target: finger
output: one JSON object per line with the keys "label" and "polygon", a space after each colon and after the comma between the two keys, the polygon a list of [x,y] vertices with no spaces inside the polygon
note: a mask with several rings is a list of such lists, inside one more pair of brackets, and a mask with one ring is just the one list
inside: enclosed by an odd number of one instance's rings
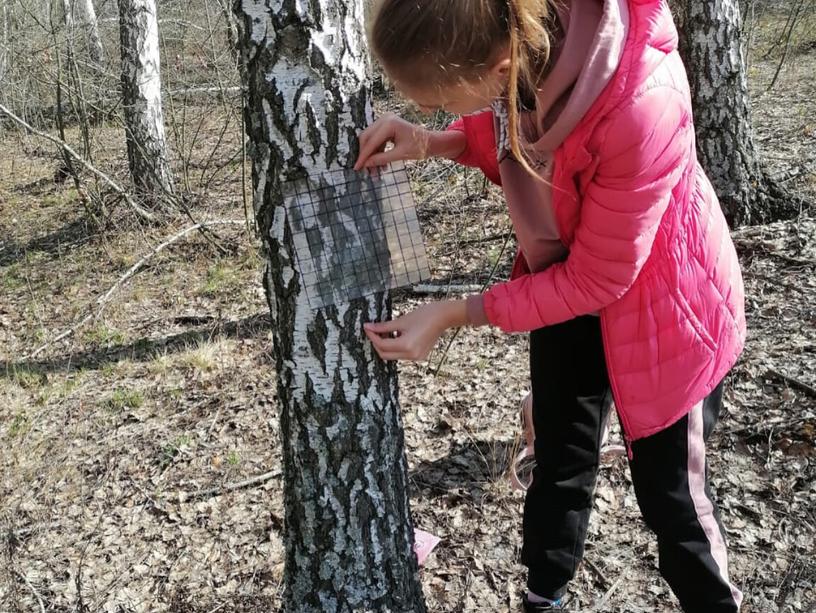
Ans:
{"label": "finger", "polygon": [[362,132],[358,137],[358,145],[359,145],[357,158],[353,167],[356,170],[360,170],[363,166],[363,164],[368,154],[368,150],[370,146],[372,135],[378,128],[375,124]]}
{"label": "finger", "polygon": [[382,359],[396,361],[396,360],[409,361],[416,362],[424,360],[426,356],[424,356],[410,352],[384,352],[379,354]]}
{"label": "finger", "polygon": [[393,138],[393,133],[387,125],[372,126],[372,131],[365,141],[360,143],[360,152],[354,166],[354,170],[361,170],[370,156],[384,148]]}
{"label": "finger", "polygon": [[367,143],[371,138],[375,134],[382,130],[383,126],[390,123],[391,115],[389,114],[376,120],[361,131],[358,136],[358,140],[362,143]]}
{"label": "finger", "polygon": [[409,361],[410,359],[409,357],[399,354],[388,353],[384,354],[380,354],[381,359],[385,361]]}
{"label": "finger", "polygon": [[412,354],[407,351],[402,351],[386,350],[378,348],[375,345],[375,349],[378,355],[381,359],[389,361],[394,360],[412,360]]}
{"label": "finger", "polygon": [[403,326],[398,319],[389,320],[380,322],[369,322],[364,324],[364,328],[368,331],[371,331],[379,334],[393,332],[400,332]]}
{"label": "finger", "polygon": [[367,333],[369,338],[375,351],[380,358],[387,361],[393,360],[404,359],[404,354],[400,352],[391,351],[384,349],[379,346],[379,341],[384,340],[372,333]]}
{"label": "finger", "polygon": [[383,337],[376,333],[368,331],[366,333],[372,343],[378,351],[395,352],[407,352],[409,348],[404,337]]}
{"label": "finger", "polygon": [[[358,137],[358,142],[360,146],[361,150],[369,145],[373,133],[379,130],[379,126],[371,126],[362,132]],[[381,147],[385,147],[386,143],[382,143]]]}
{"label": "finger", "polygon": [[399,347],[395,344],[388,341],[398,341],[402,339],[384,339],[370,333],[369,337],[375,350],[381,359],[389,361],[396,360],[403,360],[416,361],[425,357],[418,356],[416,352],[410,349],[403,347]]}
{"label": "finger", "polygon": [[401,152],[395,148],[388,151],[372,154],[364,163],[364,167],[368,168],[375,167],[382,167],[387,165],[394,161],[397,161],[403,159]]}
{"label": "finger", "polygon": [[381,154],[385,149],[388,143],[383,143],[374,155],[370,156],[368,161],[364,162],[364,166],[363,168],[368,174],[371,178],[377,179],[380,177],[381,171],[387,166],[376,163],[372,165],[370,162],[371,159]]}
{"label": "finger", "polygon": [[378,350],[377,355],[384,361],[395,361],[408,359],[398,354],[385,352],[379,352]]}

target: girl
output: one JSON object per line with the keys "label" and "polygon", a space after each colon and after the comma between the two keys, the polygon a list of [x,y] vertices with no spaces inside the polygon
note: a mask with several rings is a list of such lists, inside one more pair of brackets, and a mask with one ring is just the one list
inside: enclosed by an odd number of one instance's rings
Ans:
{"label": "girl", "polygon": [[395,160],[442,156],[479,168],[503,189],[520,247],[510,282],[496,284],[482,295],[429,304],[393,321],[367,324],[366,334],[383,360],[423,360],[447,327],[492,324],[507,332],[529,332],[536,470],[524,504],[522,561],[528,568],[525,611],[564,610],[560,602],[582,556],[597,468],[602,425],[614,399],[628,446],[630,470],[640,510],[658,540],[661,572],[687,612],[737,612],[743,596],[728,578],[724,532],[708,486],[704,445],[720,411],[723,379],[736,360],[745,342],[743,287],[736,254],[713,189],[697,161],[688,82],[677,48],[677,34],[666,0],[413,0],[378,0],[370,32],[371,46],[397,89],[427,112],[440,108],[463,116],[443,132],[429,132],[389,114],[362,132],[356,169],[377,167]]}

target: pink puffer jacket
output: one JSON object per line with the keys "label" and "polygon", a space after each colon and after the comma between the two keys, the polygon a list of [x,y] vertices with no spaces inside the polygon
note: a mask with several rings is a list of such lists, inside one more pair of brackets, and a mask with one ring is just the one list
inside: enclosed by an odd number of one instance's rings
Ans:
{"label": "pink puffer jacket", "polygon": [[[609,374],[615,402],[629,441],[648,436],[676,422],[715,387],[737,360],[745,342],[744,291],[737,256],[712,186],[697,161],[688,80],[677,49],[677,32],[665,0],[629,0],[630,25],[621,61],[613,78],[575,129],[555,153],[553,176],[553,202],[561,239],[569,249],[568,259],[532,275],[519,255],[510,282],[494,285],[484,296],[484,309],[490,322],[508,332],[527,331],[589,313],[600,312]],[[460,162],[479,167],[495,182],[499,182],[492,113],[464,117],[456,128],[465,130],[468,146]]]}

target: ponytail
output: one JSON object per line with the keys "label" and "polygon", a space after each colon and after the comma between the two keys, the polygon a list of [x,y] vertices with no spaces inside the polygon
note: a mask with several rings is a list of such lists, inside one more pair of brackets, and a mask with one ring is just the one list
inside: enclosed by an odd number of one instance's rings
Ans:
{"label": "ponytail", "polygon": [[550,35],[547,25],[550,15],[547,0],[503,0],[509,3],[508,24],[509,28],[510,60],[510,68],[507,105],[508,109],[508,133],[511,151],[516,159],[528,173],[538,178],[540,177],[532,168],[520,145],[520,124],[521,88],[534,97],[539,81],[550,57]]}

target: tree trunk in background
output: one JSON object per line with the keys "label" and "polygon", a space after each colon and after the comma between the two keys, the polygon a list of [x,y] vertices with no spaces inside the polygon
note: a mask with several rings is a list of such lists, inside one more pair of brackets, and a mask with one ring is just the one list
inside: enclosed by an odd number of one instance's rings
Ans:
{"label": "tree trunk in background", "polygon": [[[63,0],[64,21],[68,34],[72,41],[77,30],[82,31],[87,37],[88,54],[93,65],[97,68],[101,68],[104,63],[104,52],[99,34],[98,23],[92,0]],[[73,49],[73,43],[68,48]]]}
{"label": "tree trunk in background", "polygon": [[741,14],[738,0],[684,1],[682,8],[681,49],[687,69],[691,86],[698,155],[716,190],[727,218],[732,225],[764,222],[796,215],[800,203],[771,181],[760,165],[752,134],[751,112],[744,61],[741,45]]}
{"label": "tree trunk in background", "polygon": [[0,10],[0,89],[2,89],[4,79],[7,71],[10,54],[11,30],[10,20],[11,20],[9,3],[3,1]]}
{"label": "tree trunk in background", "polygon": [[74,0],[78,3],[79,13],[81,16],[81,26],[85,28],[88,39],[88,52],[92,63],[98,68],[102,67],[105,62],[105,55],[101,40],[99,33],[98,22],[92,0]]}
{"label": "tree trunk in background", "polygon": [[157,14],[154,0],[119,0],[121,56],[122,60],[121,83],[130,173],[137,193],[156,204],[164,192],[173,192],[173,185],[168,162],[167,147],[162,111],[159,44]]}
{"label": "tree trunk in background", "polygon": [[241,58],[238,36],[237,25],[235,21],[235,16],[231,9],[230,0],[217,0],[219,7],[224,15],[225,23],[225,31],[227,46],[234,55],[236,62],[240,64]]}
{"label": "tree trunk in background", "polygon": [[361,611],[425,612],[413,543],[413,530],[409,507],[407,470],[395,364],[379,361],[363,333],[362,323],[391,318],[390,297],[385,293],[318,310],[310,309],[294,261],[292,231],[285,216],[281,180],[353,165],[359,130],[371,120],[369,63],[362,29],[364,0],[312,0],[307,3],[235,0],[233,10],[237,18],[247,101],[244,110],[253,164],[254,208],[263,239],[266,261],[264,284],[272,316],[284,465],[285,535],[284,610],[321,613]]}

